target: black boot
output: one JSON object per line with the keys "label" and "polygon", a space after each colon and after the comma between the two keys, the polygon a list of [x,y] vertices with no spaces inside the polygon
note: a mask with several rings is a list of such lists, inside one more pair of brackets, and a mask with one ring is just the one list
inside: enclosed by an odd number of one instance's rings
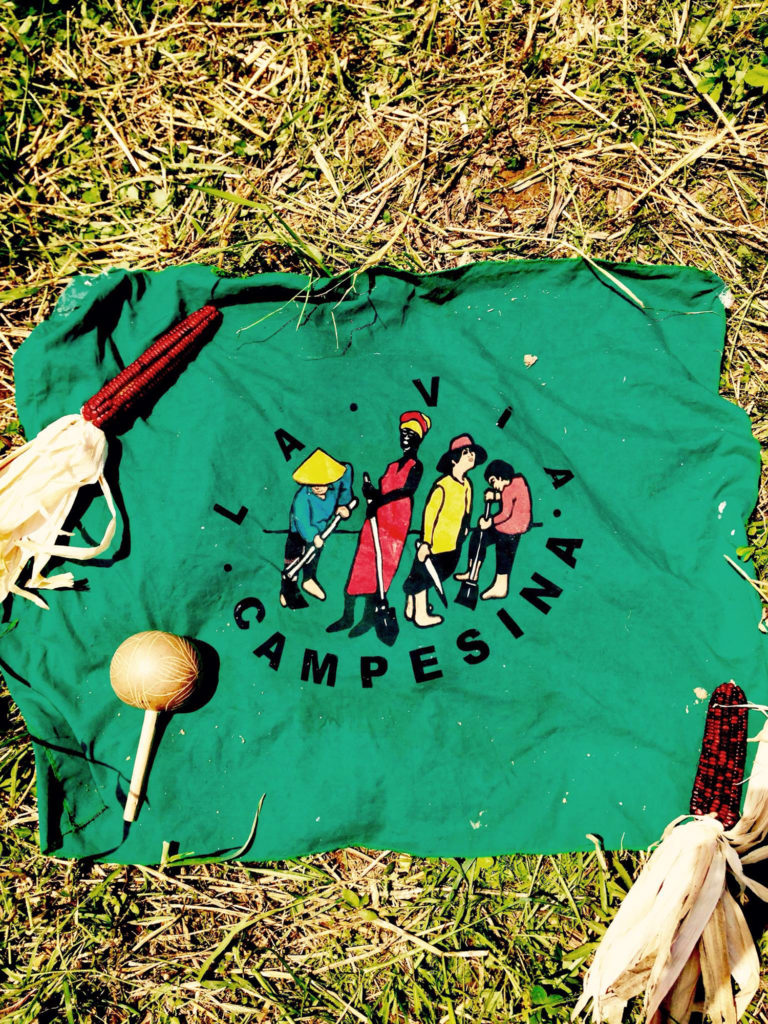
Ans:
{"label": "black boot", "polygon": [[358,623],[350,630],[349,635],[350,638],[361,636],[370,630],[374,625],[374,597],[366,595],[365,604],[362,617]]}
{"label": "black boot", "polygon": [[298,585],[296,581],[283,578],[281,582],[280,601],[281,605],[290,609],[295,610],[308,607],[308,603],[300,592]]}
{"label": "black boot", "polygon": [[355,596],[344,591],[344,609],[341,617],[326,628],[326,632],[330,633],[348,629],[354,624],[354,614]]}

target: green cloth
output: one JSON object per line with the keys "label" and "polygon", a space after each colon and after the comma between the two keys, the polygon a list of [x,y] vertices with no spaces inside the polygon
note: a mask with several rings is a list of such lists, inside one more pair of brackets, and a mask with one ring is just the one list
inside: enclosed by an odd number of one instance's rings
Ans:
{"label": "green cloth", "polygon": [[[199,265],[146,274],[121,271],[75,279],[16,355],[17,405],[27,437],[83,402],[179,318],[212,300],[224,315],[216,334],[147,415],[111,443],[106,475],[119,500],[119,526],[111,551],[92,563],[68,563],[83,589],[46,592],[47,612],[17,597],[6,605],[6,620],[19,620],[0,647],[6,677],[34,741],[42,849],[58,856],[146,863],[159,861],[165,841],[183,853],[232,855],[246,842],[262,795],[264,803],[246,858],[273,860],[352,844],[450,857],[591,849],[590,832],[611,848],[643,848],[688,806],[706,711],[704,695],[731,677],[757,702],[766,698],[757,595],[724,559],[745,543],[744,523],[755,503],[760,456],[745,413],[717,395],[725,322],[722,281],[692,268],[603,265],[615,279],[581,260],[539,262],[489,262],[424,276],[379,269],[327,281],[283,273],[228,280]],[[484,512],[485,469],[502,459],[529,483],[534,526],[519,539],[505,600],[480,600],[475,611],[454,602],[461,583],[445,578],[447,609],[427,590],[439,626],[418,629],[404,618],[406,577],[425,568],[413,563],[425,504],[453,438],[470,435],[478,463],[466,475],[473,488],[471,528]],[[207,654],[209,691],[202,708],[166,717],[138,820],[124,829],[121,814],[144,713],[119,702],[109,684],[110,657],[125,637],[151,628],[195,638]],[[396,643],[325,629],[342,615],[345,587],[365,518],[364,471],[375,486],[400,457],[400,414],[417,411],[432,419],[417,456],[423,465],[404,542],[398,547],[385,505],[378,514],[385,558],[398,562],[387,596],[400,624]],[[306,594],[307,608],[283,608],[279,601],[295,470],[317,448],[353,468],[358,506],[327,540],[314,568],[327,600]],[[79,546],[101,536],[109,512],[95,490],[86,494],[70,527]],[[488,545],[478,589],[493,582],[498,543]],[[455,569],[466,568],[470,539],[466,539]],[[357,622],[367,601],[349,598]]]}

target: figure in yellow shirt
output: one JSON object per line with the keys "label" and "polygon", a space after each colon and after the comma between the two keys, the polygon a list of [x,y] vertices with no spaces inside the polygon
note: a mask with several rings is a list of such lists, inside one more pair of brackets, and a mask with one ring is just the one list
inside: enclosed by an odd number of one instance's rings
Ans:
{"label": "figure in yellow shirt", "polygon": [[449,578],[457,567],[462,544],[471,520],[472,487],[467,475],[474,466],[482,464],[487,458],[486,450],[475,444],[470,435],[464,434],[453,439],[448,450],[437,463],[437,471],[443,475],[436,481],[428,497],[423,516],[422,535],[410,573],[403,586],[406,596],[405,617],[421,628],[433,627],[444,621],[442,617],[431,613],[427,600],[427,594],[433,580],[425,564],[428,558],[441,580]]}

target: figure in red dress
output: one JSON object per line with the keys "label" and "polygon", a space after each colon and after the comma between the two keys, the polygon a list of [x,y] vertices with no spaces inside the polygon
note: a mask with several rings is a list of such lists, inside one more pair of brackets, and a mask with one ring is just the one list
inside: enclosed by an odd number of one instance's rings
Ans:
{"label": "figure in red dress", "polygon": [[[431,424],[430,418],[420,411],[407,411],[400,416],[400,442],[402,456],[387,466],[377,488],[370,483],[362,484],[362,492],[367,502],[366,519],[360,534],[356,551],[345,590],[344,610],[340,618],[326,628],[329,633],[349,629],[349,637],[361,636],[374,625],[373,609],[378,591],[375,548],[370,520],[376,516],[381,552],[383,589],[386,594],[399,565],[410,526],[413,507],[413,496],[422,477],[423,467],[417,456],[419,447]],[[353,627],[355,598],[364,595],[365,603],[362,618]]]}

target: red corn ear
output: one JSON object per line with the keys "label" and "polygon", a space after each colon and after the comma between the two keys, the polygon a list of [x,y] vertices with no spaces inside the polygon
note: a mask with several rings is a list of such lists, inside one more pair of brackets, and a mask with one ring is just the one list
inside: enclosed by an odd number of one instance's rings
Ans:
{"label": "red corn ear", "polygon": [[139,357],[105,385],[82,406],[82,417],[99,427],[110,421],[131,411],[138,401],[145,399],[158,383],[179,368],[185,356],[191,354],[192,348],[214,329],[221,320],[221,313],[212,305],[207,305],[190,315],[163,334]]}
{"label": "red corn ear", "polygon": [[745,772],[748,710],[745,695],[733,681],[720,684],[712,694],[707,713],[701,753],[694,783],[690,806],[691,815],[703,815],[714,813],[725,829],[731,829],[740,818],[741,788]]}
{"label": "red corn ear", "polygon": [[739,902],[731,890],[748,891],[768,904],[768,888],[746,874],[744,867],[761,858],[768,830],[768,724],[757,734],[757,747],[743,809],[740,815],[740,792],[745,766],[748,709],[743,691],[731,681],[715,688],[708,708],[701,754],[690,806],[693,819],[671,821],[602,939],[584,981],[584,989],[576,1005],[574,1017],[590,1004],[593,1023],[616,1024],[631,998],[644,992],[643,1010],[646,1024],[672,1019],[681,1024],[690,1024],[694,1007],[701,1019],[733,1024],[742,1017],[759,989],[759,957]]}
{"label": "red corn ear", "polygon": [[[109,422],[113,433],[121,426],[127,426],[141,403],[146,409],[160,386],[166,387],[217,326],[222,316],[214,306],[207,305],[162,335],[139,357],[85,403],[80,414],[63,415],[43,429],[36,437],[0,460],[0,601],[12,592],[47,609],[47,604],[33,590],[72,587],[75,579],[70,571],[46,578],[42,573],[51,558],[58,557],[83,561],[99,556],[110,546],[116,527],[117,513],[105,475],[108,441],[101,427]],[[56,543],[81,487],[99,484],[111,515],[100,542],[86,547]],[[24,590],[16,582],[30,558],[33,566]]]}

